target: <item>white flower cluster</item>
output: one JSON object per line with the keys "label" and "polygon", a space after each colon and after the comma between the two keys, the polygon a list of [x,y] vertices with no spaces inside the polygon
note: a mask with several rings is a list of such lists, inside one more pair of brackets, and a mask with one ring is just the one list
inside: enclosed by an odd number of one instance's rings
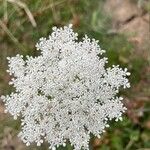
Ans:
{"label": "white flower cluster", "polygon": [[88,150],[90,137],[90,133],[100,138],[100,134],[104,131],[105,127],[109,127],[108,121],[112,119],[116,120],[121,119],[121,116],[125,109],[122,102],[122,97],[117,97],[116,95],[119,91],[120,87],[128,88],[130,85],[127,78],[125,78],[131,74],[125,69],[119,68],[119,66],[112,66],[112,68],[106,68],[107,58],[103,58],[102,55],[105,51],[100,49],[98,42],[94,39],[90,40],[86,35],[82,41],[78,42],[78,34],[73,32],[72,25],[61,28],[54,27],[52,33],[48,39],[42,37],[37,45],[36,44],[37,49],[41,51],[41,55],[37,57],[31,57],[27,56],[25,61],[22,55],[18,55],[14,57],[8,58],[9,62],[9,74],[13,76],[13,77],[10,83],[15,87],[16,91],[6,96],[1,96],[6,106],[6,111],[13,115],[15,120],[19,116],[21,116],[22,126],[22,130],[19,134],[19,136],[26,145],[31,145],[29,144],[35,141],[39,147],[44,140],[48,142],[50,146],[50,149],[54,150],[61,145],[65,146],[68,140],[74,148],[74,150],[78,150],[83,149]]}

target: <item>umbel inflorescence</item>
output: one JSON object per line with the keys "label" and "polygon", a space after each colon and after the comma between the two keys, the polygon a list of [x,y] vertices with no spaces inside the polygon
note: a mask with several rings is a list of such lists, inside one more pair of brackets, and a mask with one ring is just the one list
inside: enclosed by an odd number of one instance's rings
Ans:
{"label": "umbel inflorescence", "polygon": [[50,149],[55,149],[61,145],[65,146],[68,140],[74,148],[74,150],[78,150],[83,149],[88,150],[88,147],[91,133],[99,138],[101,133],[105,131],[105,127],[109,127],[108,121],[113,119],[117,120],[121,119],[122,114],[125,110],[122,101],[122,97],[116,97],[120,87],[129,88],[130,86],[127,78],[125,78],[131,74],[126,70],[113,65],[111,68],[106,68],[107,58],[101,56],[105,51],[101,49],[98,43],[95,39],[90,39],[86,36],[78,43],[78,34],[73,32],[71,25],[61,28],[54,27],[52,34],[47,38],[41,38],[38,44],[36,45],[37,49],[41,51],[41,55],[37,57],[33,57],[27,56],[25,60],[24,60],[22,55],[18,55],[14,57],[8,58],[9,64],[9,74],[13,76],[12,80],[9,82],[16,88],[15,92],[1,98],[5,101],[6,111],[13,115],[15,120],[19,116],[21,116],[21,121],[22,129],[19,136],[26,145],[31,145],[29,144],[35,141],[39,147],[43,141],[47,141],[50,145]]}

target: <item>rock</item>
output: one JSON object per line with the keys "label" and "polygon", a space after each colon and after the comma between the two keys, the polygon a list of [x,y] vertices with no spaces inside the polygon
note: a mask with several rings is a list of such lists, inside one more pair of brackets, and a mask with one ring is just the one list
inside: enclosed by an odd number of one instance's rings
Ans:
{"label": "rock", "polygon": [[113,21],[117,24],[121,24],[126,22],[132,18],[141,14],[142,10],[139,8],[134,4],[133,4],[131,0],[107,0],[104,7],[105,11],[112,16]]}
{"label": "rock", "polygon": [[150,39],[150,27],[149,23],[150,21],[147,13],[146,15],[145,15],[141,17],[137,17],[135,18],[131,21],[121,26],[119,30],[120,33],[124,33],[124,34],[128,35],[129,41],[133,43],[137,48],[143,50],[143,49],[147,49],[149,45]]}
{"label": "rock", "polygon": [[133,0],[106,0],[106,2],[104,6],[105,11],[112,17],[112,31],[115,31],[115,33],[119,33],[127,35],[128,39],[134,46],[134,48],[137,52],[136,54],[142,55],[143,57],[147,59],[148,54],[148,50],[150,50],[150,14],[145,12],[142,8],[137,5],[139,4],[133,3]]}
{"label": "rock", "polygon": [[150,24],[150,14],[148,13],[144,15],[143,18],[144,20]]}

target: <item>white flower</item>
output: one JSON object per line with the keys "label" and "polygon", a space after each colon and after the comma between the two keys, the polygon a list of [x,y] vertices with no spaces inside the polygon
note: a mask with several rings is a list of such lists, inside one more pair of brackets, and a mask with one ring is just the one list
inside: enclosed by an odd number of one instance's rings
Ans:
{"label": "white flower", "polygon": [[86,35],[81,42],[77,42],[78,37],[77,33],[74,33],[71,25],[60,28],[54,27],[52,33],[48,39],[42,37],[37,45],[36,44],[37,49],[41,51],[41,55],[37,57],[31,57],[27,56],[25,61],[22,56],[18,55],[15,57],[8,58],[9,62],[9,69],[8,71],[13,77],[10,83],[15,87],[16,91],[6,96],[1,96],[6,106],[6,110],[13,115],[16,120],[18,116],[21,116],[22,126],[22,130],[19,134],[23,142],[27,145],[35,141],[39,147],[44,140],[50,144],[50,148],[54,150],[57,147],[61,145],[65,146],[68,139],[75,150],[85,149],[88,150],[88,147],[91,133],[100,138],[100,134],[105,131],[105,127],[109,127],[108,121],[112,119],[118,120],[126,109],[123,105],[121,97],[117,97],[120,87],[128,88],[130,85],[126,76],[130,75],[127,69],[123,69],[118,66],[112,66],[112,68],[106,68],[107,58],[102,58],[102,54],[106,51],[100,49],[98,42],[94,39],[90,40]]}

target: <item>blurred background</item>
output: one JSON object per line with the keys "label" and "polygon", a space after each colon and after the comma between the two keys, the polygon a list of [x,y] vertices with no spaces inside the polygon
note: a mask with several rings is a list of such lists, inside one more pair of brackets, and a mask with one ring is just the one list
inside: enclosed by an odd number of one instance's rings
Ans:
{"label": "blurred background", "polygon": [[[36,43],[40,37],[47,37],[51,32],[51,26],[63,26],[72,23],[75,31],[79,33],[79,39],[85,34],[92,38],[95,38],[100,41],[101,48],[106,50],[106,54],[109,59],[109,65],[118,64],[123,67],[127,67],[131,73],[130,79],[131,87],[129,90],[121,91],[120,95],[124,96],[124,105],[128,108],[122,122],[112,122],[110,128],[103,134],[101,140],[91,136],[90,147],[91,150],[150,150],[150,0],[0,0],[0,95],[11,93],[11,88],[7,85],[11,77],[6,73],[7,65],[6,57],[15,55],[18,53],[24,55],[38,55],[35,48]],[[20,129],[20,120],[14,121],[12,117],[8,114],[4,114],[4,106],[2,102],[0,102],[0,150],[48,150],[48,146],[45,142],[40,148],[33,144],[32,146],[27,147],[16,137]],[[72,150],[71,146],[68,143],[65,148],[60,147],[59,150]]]}

